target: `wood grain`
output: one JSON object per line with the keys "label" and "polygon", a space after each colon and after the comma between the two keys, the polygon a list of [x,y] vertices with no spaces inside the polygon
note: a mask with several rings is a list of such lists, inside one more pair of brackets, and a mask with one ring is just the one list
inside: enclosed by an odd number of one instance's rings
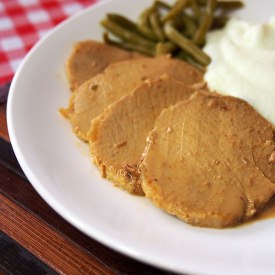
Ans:
{"label": "wood grain", "polygon": [[0,136],[7,141],[11,140],[9,138],[7,126],[6,115],[6,104],[0,104]]}
{"label": "wood grain", "polygon": [[[11,145],[5,142],[0,142],[0,161],[3,155],[1,152],[9,152],[5,157],[5,163],[8,163],[8,167],[0,166],[0,193],[7,199],[4,203],[12,202],[25,213],[27,213],[36,220],[39,220],[46,228],[49,227],[54,230],[53,232],[60,236],[60,245],[62,246],[62,240],[70,240],[70,243],[75,245],[81,248],[83,253],[96,259],[96,263],[100,268],[106,266],[113,272],[117,274],[168,274],[168,273],[147,265],[138,262],[110,249],[85,235],[68,223],[44,202],[25,177],[20,176],[19,172],[15,173],[14,171],[19,168],[15,161],[15,156],[6,147]],[[24,238],[24,242],[23,244],[20,235],[24,232],[18,231],[19,236],[15,235],[14,236],[13,226],[10,226],[5,232],[30,251],[30,247],[33,247],[32,254],[38,257],[54,269],[55,263],[60,261],[57,258],[54,262],[51,257],[41,258],[41,249],[36,249],[36,239],[41,234],[31,234]],[[40,230],[39,227],[34,227],[33,230]],[[62,255],[56,255],[56,257],[64,257]],[[49,234],[49,238],[53,235]],[[52,245],[48,243],[48,246]]]}
{"label": "wood grain", "polygon": [[1,230],[10,236],[23,246],[27,248],[30,252],[36,255],[43,261],[47,263],[51,268],[60,273],[65,274],[90,274],[92,271],[101,274],[112,274],[111,270],[101,263],[98,263],[98,259],[94,258],[92,255],[88,255],[83,249],[64,236],[61,235],[52,228],[48,226],[40,219],[32,215],[1,194],[0,195],[0,226]]}
{"label": "wood grain", "polygon": [[0,266],[0,274],[12,274],[23,275],[27,274],[44,275],[44,274],[51,275],[57,275],[57,273],[55,272],[24,248],[17,243],[7,235],[0,231],[0,259],[1,257]]}
{"label": "wood grain", "polygon": [[8,83],[4,85],[1,85],[0,88],[0,137],[4,138],[7,141],[9,141],[9,137],[8,132],[6,118],[6,102],[9,91],[10,85],[12,83]]}
{"label": "wood grain", "polygon": [[12,148],[10,143],[6,141],[0,137],[0,165],[1,165],[12,171],[14,173],[18,175],[22,178],[26,180],[27,179],[19,164],[18,163]]}

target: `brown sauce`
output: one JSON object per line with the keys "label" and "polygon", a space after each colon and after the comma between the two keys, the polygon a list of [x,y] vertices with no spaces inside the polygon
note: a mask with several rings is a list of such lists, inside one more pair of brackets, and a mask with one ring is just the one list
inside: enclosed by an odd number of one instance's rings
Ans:
{"label": "brown sauce", "polygon": [[253,223],[253,221],[257,221],[267,219],[275,218],[275,198],[274,196],[271,200],[262,211],[251,220]]}

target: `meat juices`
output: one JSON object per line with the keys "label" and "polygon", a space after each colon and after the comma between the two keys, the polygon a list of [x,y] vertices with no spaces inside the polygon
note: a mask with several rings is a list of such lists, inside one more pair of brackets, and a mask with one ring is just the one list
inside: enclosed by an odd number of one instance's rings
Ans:
{"label": "meat juices", "polygon": [[118,186],[131,193],[139,195],[144,195],[139,180],[140,174],[138,169],[138,165],[143,151],[146,145],[146,139],[150,130],[153,128],[155,120],[163,109],[180,101],[188,99],[193,92],[192,88],[188,85],[165,76],[159,79],[154,81],[149,80],[141,84],[129,95],[124,97],[118,101],[106,108],[98,117],[93,120],[89,137],[90,150],[96,164],[99,168],[103,176],[111,180]]}
{"label": "meat juices", "polygon": [[147,79],[153,78],[157,78],[164,74],[170,76],[187,84],[192,84],[203,80],[203,72],[181,61],[162,56],[157,58],[139,58],[131,60],[121,61],[108,66],[106,70],[85,82],[74,92],[70,100],[69,108],[61,110],[63,114],[70,119],[73,129],[77,136],[87,142],[87,134],[90,129],[92,120],[97,116],[109,105],[115,102],[124,96],[130,94],[134,88]]}
{"label": "meat juices", "polygon": [[274,176],[275,164],[269,160],[275,149],[274,130],[271,124],[264,119],[249,105],[242,100],[231,97],[218,96],[214,94],[196,94],[191,99],[164,110],[158,118],[152,131],[144,155],[144,159],[141,165],[142,177],[142,187],[145,195],[159,207],[168,212],[193,225],[218,228],[233,226],[251,217],[270,200],[275,191],[275,181]]}

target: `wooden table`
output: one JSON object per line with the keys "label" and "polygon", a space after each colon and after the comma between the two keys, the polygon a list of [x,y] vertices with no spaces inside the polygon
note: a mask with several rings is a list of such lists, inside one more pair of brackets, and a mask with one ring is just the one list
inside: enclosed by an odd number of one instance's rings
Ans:
{"label": "wooden table", "polygon": [[[47,204],[38,194],[34,189],[22,171],[14,155],[9,139],[6,122],[6,102],[0,103],[0,274],[55,274],[59,273],[64,274],[171,274],[138,262],[112,250],[83,234],[64,220],[52,209]],[[9,85],[0,88],[8,91]]]}

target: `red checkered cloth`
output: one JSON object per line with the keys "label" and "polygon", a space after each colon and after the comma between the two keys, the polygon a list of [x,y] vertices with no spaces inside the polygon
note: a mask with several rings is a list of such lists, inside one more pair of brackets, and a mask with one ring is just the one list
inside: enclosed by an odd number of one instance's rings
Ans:
{"label": "red checkered cloth", "polygon": [[84,8],[96,2],[98,0],[0,0],[0,85],[10,81],[19,65],[26,54],[35,43],[48,31],[67,17]]}

